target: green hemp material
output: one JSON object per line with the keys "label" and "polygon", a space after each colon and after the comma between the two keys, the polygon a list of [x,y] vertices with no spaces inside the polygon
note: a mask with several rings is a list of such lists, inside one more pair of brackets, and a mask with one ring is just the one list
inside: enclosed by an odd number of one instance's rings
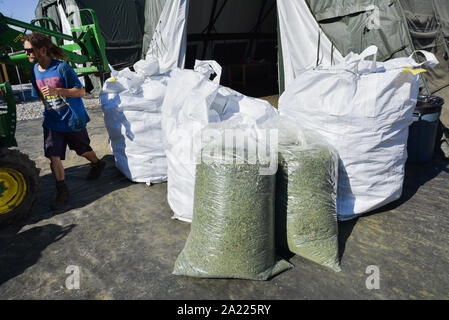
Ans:
{"label": "green hemp material", "polygon": [[[225,164],[212,158],[197,165],[194,201],[194,210],[191,230],[184,248],[178,257],[174,269],[174,274],[206,278],[234,278],[258,280],[266,280],[279,273],[294,266],[287,262],[277,257],[275,251],[275,222],[274,218],[275,184],[275,175],[260,175],[260,164],[239,163]],[[237,157],[234,149],[228,153],[235,161]]]}
{"label": "green hemp material", "polygon": [[340,272],[338,249],[338,228],[336,206],[336,198],[338,167],[338,157],[337,153],[325,145],[316,144],[316,139],[313,144],[306,145],[288,144],[279,146],[279,164],[277,176],[276,211],[277,246],[281,249],[286,249],[305,258]]}

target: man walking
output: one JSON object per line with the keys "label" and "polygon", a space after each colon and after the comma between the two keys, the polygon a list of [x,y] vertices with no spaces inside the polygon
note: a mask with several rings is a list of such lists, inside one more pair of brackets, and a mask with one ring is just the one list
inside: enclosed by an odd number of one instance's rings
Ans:
{"label": "man walking", "polygon": [[64,51],[58,47],[45,35],[34,31],[23,38],[24,48],[30,62],[35,64],[31,72],[33,86],[38,93],[44,105],[43,115],[44,145],[45,156],[50,159],[50,167],[56,181],[57,194],[51,205],[52,210],[57,210],[62,208],[68,203],[69,197],[68,189],[65,183],[64,168],[61,160],[64,160],[67,145],[78,154],[91,162],[91,169],[86,178],[89,180],[98,178],[105,166],[105,162],[98,159],[95,153],[90,146],[90,140],[85,126],[90,120],[82,101],[85,91],[74,70],[64,61],[65,57]]}

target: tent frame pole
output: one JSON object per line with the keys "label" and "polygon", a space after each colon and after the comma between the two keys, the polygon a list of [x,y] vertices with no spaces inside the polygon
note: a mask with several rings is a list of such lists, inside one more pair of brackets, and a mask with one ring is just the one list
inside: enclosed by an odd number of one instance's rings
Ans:
{"label": "tent frame pole", "polygon": [[282,47],[281,35],[279,19],[279,12],[280,11],[276,10],[277,24],[277,28],[278,48],[278,75],[279,91],[279,95],[280,95],[284,92],[285,88],[285,84],[284,65]]}
{"label": "tent frame pole", "polygon": [[[268,2],[268,0],[265,0],[262,4],[260,9],[259,12],[258,18],[255,27],[250,31],[253,33],[259,33],[261,26],[267,15],[263,15],[265,9]],[[254,55],[253,54],[253,50],[255,39],[256,38],[251,38],[249,44],[247,51],[247,55],[250,56]],[[269,13],[271,10],[271,9],[267,12]]]}
{"label": "tent frame pole", "polygon": [[[215,15],[216,7],[217,9],[218,0],[214,0],[213,6],[211,12],[209,19],[209,23],[208,23],[206,35],[209,35],[214,27],[215,19],[214,20]],[[209,41],[207,39],[203,41],[203,45],[202,60],[206,59],[205,58],[206,52],[208,48]]]}

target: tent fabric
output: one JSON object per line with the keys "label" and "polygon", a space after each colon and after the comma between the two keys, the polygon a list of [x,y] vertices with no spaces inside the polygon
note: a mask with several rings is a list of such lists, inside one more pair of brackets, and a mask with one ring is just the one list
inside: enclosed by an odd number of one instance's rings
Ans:
{"label": "tent fabric", "polygon": [[109,0],[105,2],[101,1],[83,0],[76,0],[77,4],[80,9],[89,8],[93,9],[97,15],[102,35],[105,41],[106,49],[106,55],[110,64],[116,68],[122,68],[134,64],[141,56],[144,20],[143,11],[143,1],[125,0]]}
{"label": "tent fabric", "polygon": [[411,31],[414,32],[430,33],[434,32],[436,33],[440,26],[445,37],[449,37],[449,2],[446,0],[408,0],[406,1],[402,0],[401,3],[404,9]]}
{"label": "tent fabric", "polygon": [[317,0],[313,1],[308,1],[311,9],[314,13],[317,21],[321,22],[321,21],[338,17],[344,17],[353,14],[366,12],[368,7],[372,6],[373,2],[372,0],[360,0],[356,1],[350,0]]}
{"label": "tent fabric", "polygon": [[[82,0],[39,0],[35,11],[36,17],[50,17],[57,23],[62,31],[62,20],[58,11],[58,3],[63,7],[66,15],[68,15],[75,10],[77,11],[88,8],[93,9],[97,16],[99,22],[101,33],[105,41],[106,48],[106,55],[110,64],[117,69],[119,69],[130,66],[140,59],[142,51],[142,46],[144,23],[145,18],[144,14],[145,0],[114,0],[104,1]],[[86,22],[91,22],[89,15],[85,14]]]}
{"label": "tent fabric", "polygon": [[[449,1],[445,0],[402,0],[401,2],[415,48],[432,52],[436,56],[440,63],[438,66],[423,74],[428,90],[428,94],[437,94],[444,97],[449,96],[449,5]],[[449,127],[449,102],[447,101],[443,108],[441,118],[442,122]]]}
{"label": "tent fabric", "polygon": [[305,1],[278,1],[277,3],[279,18],[280,35],[282,46],[282,51],[284,82],[286,88],[295,79],[297,75],[305,69],[315,66],[319,63],[330,65],[333,63],[341,63],[343,58],[340,52],[334,48],[332,43],[326,35],[322,33],[318,24],[308,9]]}
{"label": "tent fabric", "polygon": [[[449,37],[449,4],[447,0],[435,0],[434,3],[435,9],[439,16],[440,23],[444,36],[447,38]],[[449,41],[449,39],[445,40]]]}
{"label": "tent fabric", "polygon": [[186,23],[188,12],[188,0],[167,0],[165,4],[158,23],[155,30],[147,52],[146,57],[156,59],[159,63],[160,73],[164,73],[177,67],[182,68],[184,67],[186,44]]}
{"label": "tent fabric", "polygon": [[449,85],[449,75],[448,71],[449,67],[448,59],[449,25],[449,1],[418,0],[409,0],[407,1],[402,1],[402,3],[410,30],[411,35],[416,49],[428,50],[435,54],[439,60],[440,64],[436,69],[430,70],[424,76],[427,81],[430,93],[435,92]]}
{"label": "tent fabric", "polygon": [[359,53],[371,45],[376,45],[379,49],[378,60],[383,61],[393,58],[409,56],[414,51],[406,23],[403,18],[398,3],[387,0],[377,0],[374,5],[372,0],[360,0],[356,1],[346,0],[307,0],[309,7],[325,33],[340,51],[345,56],[351,52]]}
{"label": "tent fabric", "polygon": [[166,0],[154,0],[150,1],[145,1],[145,14],[144,12],[145,18],[144,29],[142,49],[142,58],[145,58],[147,52],[151,41],[152,41],[154,32],[158,23],[160,19],[160,16],[164,7]]}
{"label": "tent fabric", "polygon": [[[38,18],[49,17],[53,19],[58,26],[60,31],[62,28],[61,19],[59,18],[58,7],[58,1],[56,0],[40,0],[35,10],[35,14],[36,18]],[[43,26],[47,28],[53,30],[52,26],[49,23],[45,22]]]}
{"label": "tent fabric", "polygon": [[[265,0],[240,1],[236,0],[116,0],[107,1],[79,0],[40,0],[36,9],[36,17],[49,16],[62,28],[62,21],[58,14],[58,3],[62,5],[67,13],[76,8],[93,8],[97,14],[106,44],[106,53],[109,61],[117,70],[130,65],[146,55],[156,30],[160,41],[165,29],[161,25],[161,15],[167,3],[182,2],[185,6],[185,14],[189,23],[178,19],[178,26],[183,24],[189,36],[195,34],[197,40],[189,43],[188,59],[215,59],[222,64],[240,63],[254,51],[251,33],[272,33],[276,26],[276,14],[264,15],[263,8],[277,4],[279,37],[278,46],[282,51],[278,62],[282,69],[279,79],[285,78],[285,86],[301,71],[318,63],[328,64],[336,63],[351,52],[359,53],[374,43],[379,49],[378,60],[383,61],[393,58],[409,56],[415,49],[425,49],[435,54],[441,63],[438,67],[426,73],[423,78],[423,93],[441,92],[449,86],[449,0],[402,0],[398,1],[384,0],[295,0],[287,1]],[[183,65],[186,41],[183,33],[181,42],[173,35],[165,34],[164,46],[172,48],[165,53]],[[223,40],[218,37],[224,34],[228,36],[240,34],[241,38]],[[275,37],[262,40],[275,42]],[[213,36],[213,40],[206,38],[209,34]],[[266,21],[258,23],[262,16]]]}

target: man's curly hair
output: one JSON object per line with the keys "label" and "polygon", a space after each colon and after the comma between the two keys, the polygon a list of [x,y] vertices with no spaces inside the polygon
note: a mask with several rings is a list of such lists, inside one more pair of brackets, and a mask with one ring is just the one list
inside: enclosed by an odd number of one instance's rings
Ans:
{"label": "man's curly hair", "polygon": [[47,55],[55,59],[64,60],[66,60],[67,57],[63,50],[54,44],[49,37],[39,32],[31,32],[33,33],[29,34],[22,38],[23,42],[27,41],[31,43],[33,47],[33,48],[37,48],[39,49],[45,47],[47,50]]}

